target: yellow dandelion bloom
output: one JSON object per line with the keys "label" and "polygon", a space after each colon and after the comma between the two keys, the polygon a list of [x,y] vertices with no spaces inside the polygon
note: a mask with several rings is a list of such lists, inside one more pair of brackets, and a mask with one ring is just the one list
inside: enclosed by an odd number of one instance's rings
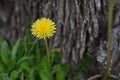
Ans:
{"label": "yellow dandelion bloom", "polygon": [[32,24],[32,28],[31,31],[32,35],[33,35],[38,38],[40,39],[44,38],[45,40],[45,38],[49,38],[53,36],[56,31],[55,25],[56,26],[54,22],[48,18],[40,18],[42,19],[38,19]]}

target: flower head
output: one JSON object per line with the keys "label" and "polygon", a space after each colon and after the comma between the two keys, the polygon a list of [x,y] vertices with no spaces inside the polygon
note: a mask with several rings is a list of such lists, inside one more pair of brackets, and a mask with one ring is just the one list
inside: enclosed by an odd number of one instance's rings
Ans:
{"label": "flower head", "polygon": [[56,26],[54,22],[48,18],[40,18],[42,19],[37,19],[32,25],[32,27],[31,31],[32,35],[33,35],[38,38],[40,39],[44,38],[45,40],[46,37],[49,38],[53,36],[56,31],[55,25]]}

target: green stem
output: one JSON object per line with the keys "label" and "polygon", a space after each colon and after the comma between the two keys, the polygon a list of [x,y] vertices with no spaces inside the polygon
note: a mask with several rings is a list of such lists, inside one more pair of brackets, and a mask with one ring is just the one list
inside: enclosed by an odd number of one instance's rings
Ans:
{"label": "green stem", "polygon": [[44,38],[45,46],[46,46],[46,50],[48,61],[49,64],[50,62],[50,57],[48,45],[47,40],[47,38]]}
{"label": "green stem", "polygon": [[114,0],[110,0],[109,5],[109,9],[108,22],[108,34],[107,41],[108,39],[107,44],[108,44],[107,47],[107,61],[106,68],[103,78],[103,80],[107,80],[109,72],[110,63],[111,55],[111,44],[112,34],[111,36],[112,28],[112,22],[113,14],[114,4]]}

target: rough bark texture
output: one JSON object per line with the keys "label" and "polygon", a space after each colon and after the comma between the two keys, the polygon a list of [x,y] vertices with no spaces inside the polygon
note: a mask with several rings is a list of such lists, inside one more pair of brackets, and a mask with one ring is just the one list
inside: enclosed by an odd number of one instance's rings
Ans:
{"label": "rough bark texture", "polygon": [[[108,9],[107,11],[108,5],[108,0],[1,0],[0,3],[0,35],[5,37],[7,39],[11,39],[13,40],[23,36],[26,29],[26,28],[30,28],[31,23],[36,19],[42,17],[48,17],[52,19],[56,22],[57,31],[56,35],[52,38],[51,38],[49,42],[50,48],[60,48],[62,51],[63,55],[64,55],[62,60],[64,63],[68,62],[72,64],[76,64],[83,56],[86,52],[91,52],[94,57],[97,57],[98,62],[100,62],[100,64],[104,65],[103,61],[105,60],[106,56],[106,49],[103,49],[106,45],[106,36],[105,36],[107,28],[107,17]],[[119,27],[120,28],[118,25],[120,24],[119,20],[120,16],[119,4],[120,0],[115,0],[117,1],[114,15],[115,15],[113,26],[115,27]],[[111,73],[113,69],[114,70],[113,74],[120,75],[119,72],[116,72],[120,64],[116,61],[120,61],[118,57],[117,60],[112,60]],[[120,33],[119,29],[115,28],[117,29],[113,29],[113,36],[116,35],[114,39],[119,39]],[[113,52],[114,55],[115,54],[120,53],[119,49],[118,52]],[[101,58],[101,55],[102,51],[105,51]],[[113,43],[118,41],[119,44],[119,40],[114,41],[113,39]],[[104,69],[104,67],[102,67],[98,69],[100,70],[101,68]],[[117,57],[113,55],[112,58]],[[116,43],[115,46],[119,46]],[[99,61],[103,60],[102,61],[102,62]],[[116,66],[113,65],[117,64],[116,65]],[[92,66],[95,67],[95,65]],[[100,59],[103,58],[105,59]]]}
{"label": "rough bark texture", "polygon": [[[109,69],[110,73],[111,74],[115,74],[113,75],[119,76],[119,80],[120,78],[120,68],[119,70],[120,64],[120,1],[118,0],[116,0],[116,4],[114,10],[114,18],[113,22],[112,35],[112,39],[111,54],[111,58],[110,71]],[[97,48],[96,54],[97,52],[96,58],[97,56],[97,61],[99,62],[98,66],[99,64],[98,70],[99,68],[99,72],[103,73],[105,69],[106,60],[107,54],[106,56],[107,50],[107,33],[106,35],[107,31],[105,34],[101,36],[98,49]]]}
{"label": "rough bark texture", "polygon": [[2,24],[3,22],[4,27],[1,27],[0,31],[3,36],[9,39],[10,38],[14,39],[24,35],[23,33],[24,33],[26,26],[29,26],[30,29],[30,24],[36,19],[42,17],[47,17],[51,18],[56,22],[57,28],[57,32],[55,36],[55,37],[50,40],[50,45],[51,49],[53,47],[61,48],[65,58],[63,58],[64,63],[65,62],[70,60],[69,59],[74,63],[77,63],[78,60],[81,59],[85,51],[89,45],[86,44],[91,44],[92,41],[98,36],[99,24],[99,19],[101,11],[104,12],[104,11],[100,9],[107,9],[105,8],[106,4],[107,3],[101,0],[35,0],[37,1],[29,0],[2,0],[1,3],[0,7],[1,9],[0,13],[1,17],[0,17]]}

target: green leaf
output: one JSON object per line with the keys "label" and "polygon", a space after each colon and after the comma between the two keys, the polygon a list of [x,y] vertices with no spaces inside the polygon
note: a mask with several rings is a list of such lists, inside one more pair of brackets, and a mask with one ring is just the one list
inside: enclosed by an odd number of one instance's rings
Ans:
{"label": "green leaf", "polygon": [[17,61],[17,65],[19,65],[23,62],[28,60],[32,60],[34,58],[32,56],[28,57],[30,56],[25,56],[21,58]]}
{"label": "green leaf", "polygon": [[0,39],[0,46],[3,42],[4,40],[1,36]]}
{"label": "green leaf", "polygon": [[16,60],[10,60],[7,66],[7,71],[9,72],[14,68],[16,67]]}
{"label": "green leaf", "polygon": [[10,57],[10,50],[8,45],[6,41],[4,41],[1,46],[0,53],[0,57],[3,62],[7,65]]}
{"label": "green leaf", "polygon": [[32,68],[29,74],[29,80],[35,80],[34,74],[34,70]]}
{"label": "green leaf", "polygon": [[0,57],[0,72],[6,72],[6,65],[1,59]]}
{"label": "green leaf", "polygon": [[11,80],[9,76],[8,77],[8,73],[1,73],[0,75],[2,76],[2,80]]}
{"label": "green leaf", "polygon": [[48,64],[48,61],[46,57],[42,59],[40,64],[38,68],[39,74],[40,74],[40,78],[43,80],[52,80],[52,76],[50,68],[50,64]]}
{"label": "green leaf", "polygon": [[88,53],[86,53],[83,57],[82,59],[75,70],[75,71],[78,75],[80,72],[81,76],[82,74],[87,72],[92,61],[92,56]]}
{"label": "green leaf", "polygon": [[30,70],[29,63],[27,62],[22,62],[20,65],[20,67],[29,72]]}
{"label": "green leaf", "polygon": [[30,47],[30,41],[31,43],[30,38],[30,36],[29,31],[27,31],[25,36],[24,39],[23,45],[25,52],[25,53],[29,54],[30,50],[29,51]]}
{"label": "green leaf", "polygon": [[66,80],[64,79],[69,69],[69,66],[68,65],[64,65],[64,66],[60,64],[58,64],[54,66],[53,69],[52,73],[55,74],[56,74],[56,80]]}
{"label": "green leaf", "polygon": [[12,80],[16,80],[19,76],[19,72],[14,70],[14,71],[11,72],[10,76]]}
{"label": "green leaf", "polygon": [[12,59],[16,59],[16,55],[19,48],[20,42],[20,40],[17,40],[16,44],[13,46],[12,53]]}
{"label": "green leaf", "polygon": [[48,71],[44,69],[43,68],[40,72],[40,76],[42,80],[53,80],[49,77],[51,77],[49,71]]}

